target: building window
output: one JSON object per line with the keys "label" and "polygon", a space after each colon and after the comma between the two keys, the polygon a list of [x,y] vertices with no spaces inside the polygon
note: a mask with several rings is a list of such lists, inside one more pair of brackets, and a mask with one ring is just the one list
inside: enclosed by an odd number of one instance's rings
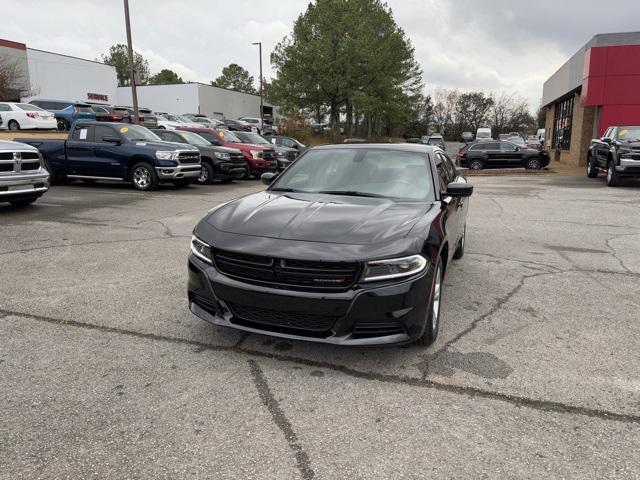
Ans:
{"label": "building window", "polygon": [[553,147],[556,149],[559,143],[561,150],[570,150],[573,109],[574,107],[574,95],[562,101],[556,102],[554,112],[553,135]]}

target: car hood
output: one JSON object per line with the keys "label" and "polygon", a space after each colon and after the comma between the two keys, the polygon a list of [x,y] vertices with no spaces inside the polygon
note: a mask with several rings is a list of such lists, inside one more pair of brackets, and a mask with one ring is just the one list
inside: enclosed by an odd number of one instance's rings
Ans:
{"label": "car hood", "polygon": [[0,150],[33,151],[37,151],[37,148],[34,147],[21,142],[9,141],[0,140]]}
{"label": "car hood", "polygon": [[193,146],[186,144],[179,143],[166,141],[150,141],[140,140],[138,141],[130,141],[130,143],[138,146],[142,146],[158,150],[197,150],[197,148]]}
{"label": "car hood", "polygon": [[216,229],[228,233],[291,240],[344,244],[370,245],[405,237],[430,208],[431,204],[419,203],[399,203],[386,199],[318,194],[290,193],[282,194],[274,192],[264,191],[235,200],[215,210],[205,220]]}
{"label": "car hood", "polygon": [[276,152],[280,153],[280,152],[284,153],[288,153],[294,151],[295,153],[296,149],[288,147],[276,145],[271,145],[271,149],[272,147]]}

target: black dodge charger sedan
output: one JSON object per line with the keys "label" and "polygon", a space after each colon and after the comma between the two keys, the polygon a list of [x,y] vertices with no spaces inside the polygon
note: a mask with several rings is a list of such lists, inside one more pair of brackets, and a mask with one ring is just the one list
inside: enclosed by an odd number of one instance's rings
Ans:
{"label": "black dodge charger sedan", "polygon": [[282,174],[264,173],[261,180],[270,186],[264,191],[246,196],[215,207],[194,229],[188,266],[188,295],[190,311],[213,324],[279,337],[345,345],[397,344],[415,342],[425,345],[433,344],[438,334],[444,275],[450,262],[464,254],[467,199],[474,189],[457,171],[450,158],[438,147],[409,144],[345,144],[317,147],[306,152]]}

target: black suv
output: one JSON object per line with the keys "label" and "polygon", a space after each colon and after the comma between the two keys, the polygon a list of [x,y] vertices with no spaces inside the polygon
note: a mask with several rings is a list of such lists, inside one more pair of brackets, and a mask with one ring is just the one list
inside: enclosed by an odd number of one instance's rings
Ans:
{"label": "black suv", "polygon": [[[151,109],[139,107],[138,110],[138,114],[139,124],[145,127],[150,129],[154,129],[158,128],[158,122],[157,117],[153,114]],[[131,120],[134,114],[133,108],[126,106],[114,106],[113,109],[117,115],[122,115],[122,123],[132,123]]]}
{"label": "black suv", "polygon": [[589,148],[587,160],[587,177],[596,178],[600,170],[606,171],[606,181],[608,186],[618,186],[622,177],[640,177],[640,126],[614,126],[608,128],[600,139],[594,139]]}
{"label": "black suv", "polygon": [[527,169],[540,169],[549,165],[549,156],[547,152],[524,147],[520,147],[510,142],[485,141],[470,143],[461,148],[457,155],[459,165],[473,170],[479,170],[485,168],[516,168],[523,167]]}
{"label": "black suv", "polygon": [[163,129],[151,130],[163,140],[169,142],[187,144],[194,146],[200,151],[202,166],[201,174],[197,180],[198,184],[210,184],[216,179],[225,182],[244,177],[247,165],[241,150],[220,146],[215,146],[196,133],[187,131],[171,131]]}

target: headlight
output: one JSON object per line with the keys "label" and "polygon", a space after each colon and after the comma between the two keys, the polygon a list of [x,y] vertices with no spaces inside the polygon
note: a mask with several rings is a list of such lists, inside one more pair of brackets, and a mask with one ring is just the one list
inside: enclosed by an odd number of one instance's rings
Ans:
{"label": "headlight", "polygon": [[166,160],[174,160],[176,157],[176,152],[174,151],[156,151],[155,154],[157,159]]}
{"label": "headlight", "polygon": [[211,248],[210,246],[199,239],[194,235],[191,241],[191,252],[196,256],[204,261],[208,263],[213,264]]}
{"label": "headlight", "polygon": [[286,157],[286,153],[281,151],[276,153],[279,158],[284,158]]}
{"label": "headlight", "polygon": [[250,150],[251,155],[254,160],[261,159],[262,157],[262,151],[252,150]]}
{"label": "headlight", "polygon": [[363,281],[374,281],[391,279],[411,276],[421,272],[425,269],[428,264],[427,260],[421,255],[412,255],[412,256],[400,258],[367,262],[363,277]]}
{"label": "headlight", "polygon": [[227,153],[219,152],[215,152],[215,157],[221,160],[230,160],[230,155]]}

